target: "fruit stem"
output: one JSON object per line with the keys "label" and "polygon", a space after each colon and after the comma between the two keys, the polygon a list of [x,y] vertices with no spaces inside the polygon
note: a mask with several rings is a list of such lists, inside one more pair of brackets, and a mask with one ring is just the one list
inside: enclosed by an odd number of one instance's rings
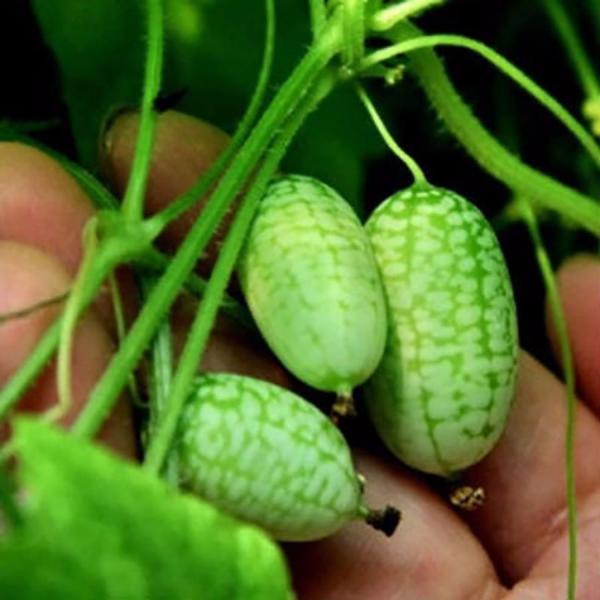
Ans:
{"label": "fruit stem", "polygon": [[360,511],[366,523],[375,529],[382,532],[388,537],[390,537],[394,534],[401,519],[401,512],[396,508],[388,504],[384,509],[376,510],[365,508]]}
{"label": "fruit stem", "polygon": [[331,409],[330,417],[333,423],[337,425],[341,419],[348,417],[354,417],[357,415],[354,403],[351,389],[347,389],[343,390],[338,390],[336,400],[332,406]]}
{"label": "fruit stem", "polygon": [[412,174],[415,184],[426,185],[427,181],[423,171],[416,161],[404,150],[397,143],[389,131],[363,87],[357,83],[356,90],[359,97],[365,107],[378,131],[386,144],[389,148],[404,164]]}

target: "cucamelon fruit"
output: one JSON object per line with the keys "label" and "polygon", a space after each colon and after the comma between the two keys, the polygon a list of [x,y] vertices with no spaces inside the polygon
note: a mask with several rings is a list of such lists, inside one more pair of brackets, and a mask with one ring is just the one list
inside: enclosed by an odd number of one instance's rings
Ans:
{"label": "cucamelon fruit", "polygon": [[392,196],[376,209],[366,225],[382,275],[388,303],[388,337],[383,360],[366,387],[366,405],[378,432],[390,450],[412,468],[448,477],[480,460],[494,445],[503,430],[511,404],[516,376],[518,347],[515,308],[510,279],[494,232],[478,209],[461,196],[444,189],[416,185]]}
{"label": "cucamelon fruit", "polygon": [[240,282],[247,302],[259,329],[278,358],[294,375],[307,384],[320,390],[334,392],[340,397],[348,397],[355,386],[364,382],[374,371],[382,356],[386,333],[386,311],[382,284],[372,250],[363,227],[347,202],[328,186],[310,177],[295,175],[287,175],[275,179],[268,188],[246,242],[239,265]]}
{"label": "cucamelon fruit", "polygon": [[248,377],[228,374],[208,374],[198,378],[180,421],[180,430],[170,458],[170,472],[175,475],[180,486],[190,490],[232,515],[260,526],[277,539],[291,541],[313,540],[327,536],[350,520],[361,519],[391,535],[399,519],[399,512],[389,507],[381,511],[370,511],[363,502],[361,479],[354,470],[349,449],[339,430],[315,407],[289,391],[269,383]]}

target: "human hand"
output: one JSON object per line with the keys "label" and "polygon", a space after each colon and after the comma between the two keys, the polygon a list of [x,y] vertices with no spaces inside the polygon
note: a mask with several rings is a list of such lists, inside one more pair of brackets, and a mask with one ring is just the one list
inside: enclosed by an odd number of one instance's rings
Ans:
{"label": "human hand", "polygon": [[[460,518],[424,479],[410,472],[384,452],[365,448],[356,455],[359,469],[367,478],[367,497],[375,504],[393,503],[403,510],[404,520],[390,541],[359,523],[346,526],[339,534],[318,543],[286,545],[299,598],[337,600],[374,598],[489,600],[507,596],[506,588],[514,586],[509,598],[565,598],[568,553],[566,534],[564,464],[565,396],[563,386],[534,359],[523,353],[516,402],[506,432],[491,455],[467,472],[467,480],[486,488],[487,504],[471,517]],[[0,278],[4,282],[0,313],[21,308],[65,291],[80,259],[82,226],[93,213],[90,202],[60,168],[34,150],[11,144],[0,145]],[[561,270],[561,286],[577,368],[582,403],[578,409],[576,458],[580,527],[579,599],[593,598],[600,581],[595,548],[600,544],[600,469],[591,459],[600,448],[600,379],[598,375],[600,327],[600,265],[590,260],[577,260]],[[148,195],[149,210],[155,211],[188,187],[224,145],[226,139],[215,130],[181,114],[167,113],[161,115]],[[72,377],[76,403],[67,420],[72,420],[108,361],[115,342],[107,299],[101,297],[78,329]],[[292,385],[267,352],[256,352],[256,340],[223,325],[212,338],[203,368],[237,371]],[[30,351],[58,310],[56,305],[0,326],[0,384],[4,381]],[[124,189],[134,143],[135,118],[127,116],[118,122],[105,156],[105,171],[118,193]],[[105,442],[129,457],[135,454],[133,427],[126,403],[121,404],[103,431]],[[43,410],[56,401],[51,367],[21,404],[31,410]],[[171,247],[184,235],[190,216],[171,228],[162,242]],[[185,329],[185,323],[178,318],[176,328]]]}

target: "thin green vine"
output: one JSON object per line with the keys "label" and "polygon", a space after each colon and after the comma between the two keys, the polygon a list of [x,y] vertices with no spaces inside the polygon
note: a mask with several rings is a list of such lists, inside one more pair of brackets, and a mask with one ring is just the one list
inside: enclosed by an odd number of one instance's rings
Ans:
{"label": "thin green vine", "polygon": [[523,219],[530,233],[539,267],[544,281],[560,347],[562,368],[564,373],[567,395],[567,422],[565,436],[565,467],[566,480],[568,533],[569,539],[569,559],[567,596],[568,600],[575,600],[577,573],[577,519],[574,446],[576,411],[575,376],[573,360],[565,316],[551,264],[543,243],[535,215],[528,201],[524,199],[518,199],[517,204]]}
{"label": "thin green vine", "polygon": [[0,391],[0,419],[4,419],[8,413],[26,391],[48,362],[56,349],[58,342],[60,331],[62,318],[59,317],[45,332],[40,340],[24,362],[16,372],[3,387]]}
{"label": "thin green vine", "polygon": [[357,83],[356,88],[359,98],[365,107],[375,126],[388,147],[404,164],[411,173],[415,184],[422,185],[427,185],[427,180],[422,169],[414,159],[404,150],[397,143],[389,131],[363,87]]}
{"label": "thin green vine", "polygon": [[140,113],[140,124],[131,171],[122,205],[122,214],[127,219],[138,222],[143,218],[144,201],[156,125],[157,116],[154,106],[154,101],[160,91],[164,49],[163,12],[162,0],[146,0],[148,26],[146,59],[143,92]]}
{"label": "thin green vine", "polygon": [[[5,518],[5,523],[14,528],[19,528],[24,522],[23,516],[14,498],[13,492],[13,488],[5,471],[4,464],[0,464],[0,508]],[[1,519],[0,521],[0,529],[4,524]]]}
{"label": "thin green vine", "polygon": [[369,22],[369,29],[372,31],[387,31],[402,21],[414,16],[418,16],[421,13],[431,8],[444,4],[447,0],[404,0],[403,2],[389,6],[379,11],[373,15]]}
{"label": "thin green vine", "polygon": [[[446,74],[443,64],[434,51],[430,49],[420,49],[411,53],[410,66],[439,115],[453,135],[478,162],[485,170],[521,195],[530,198],[535,198],[535,202],[541,206],[557,211],[596,235],[600,235],[600,207],[597,201],[560,183],[548,176],[525,164],[512,154],[484,128],[461,97]],[[421,35],[421,31],[413,25],[402,24],[388,34],[395,42],[401,41]]]}

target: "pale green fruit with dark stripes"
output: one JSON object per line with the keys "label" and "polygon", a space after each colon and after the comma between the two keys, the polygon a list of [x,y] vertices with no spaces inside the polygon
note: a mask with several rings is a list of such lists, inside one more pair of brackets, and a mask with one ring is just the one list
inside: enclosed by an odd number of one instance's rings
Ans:
{"label": "pale green fruit with dark stripes", "polygon": [[381,359],[386,337],[386,314],[384,294],[375,259],[365,231],[352,209],[332,188],[312,178],[295,175],[288,175],[275,179],[268,188],[250,232],[239,265],[240,280],[248,304],[259,329],[276,355],[287,368],[302,381],[320,390],[346,395],[370,376]]}
{"label": "pale green fruit with dark stripes", "polygon": [[349,449],[339,430],[315,407],[289,391],[269,383],[248,377],[226,374],[209,374],[199,378],[182,414],[177,440],[170,458],[170,469],[182,487],[189,489],[232,515],[260,526],[277,539],[292,541],[312,540],[327,536],[349,521],[361,518],[390,535],[397,523],[398,515],[392,508],[382,512],[370,511],[363,502],[361,482],[354,469]]}
{"label": "pale green fruit with dark stripes", "polygon": [[478,209],[456,193],[439,188],[415,186],[391,197],[378,207],[366,225],[380,267],[388,301],[388,338],[383,360],[367,386],[366,403],[376,428],[390,450],[409,466],[430,473],[448,476],[478,461],[491,450],[503,430],[512,401],[516,376],[518,347],[515,308],[510,279],[494,232]]}

